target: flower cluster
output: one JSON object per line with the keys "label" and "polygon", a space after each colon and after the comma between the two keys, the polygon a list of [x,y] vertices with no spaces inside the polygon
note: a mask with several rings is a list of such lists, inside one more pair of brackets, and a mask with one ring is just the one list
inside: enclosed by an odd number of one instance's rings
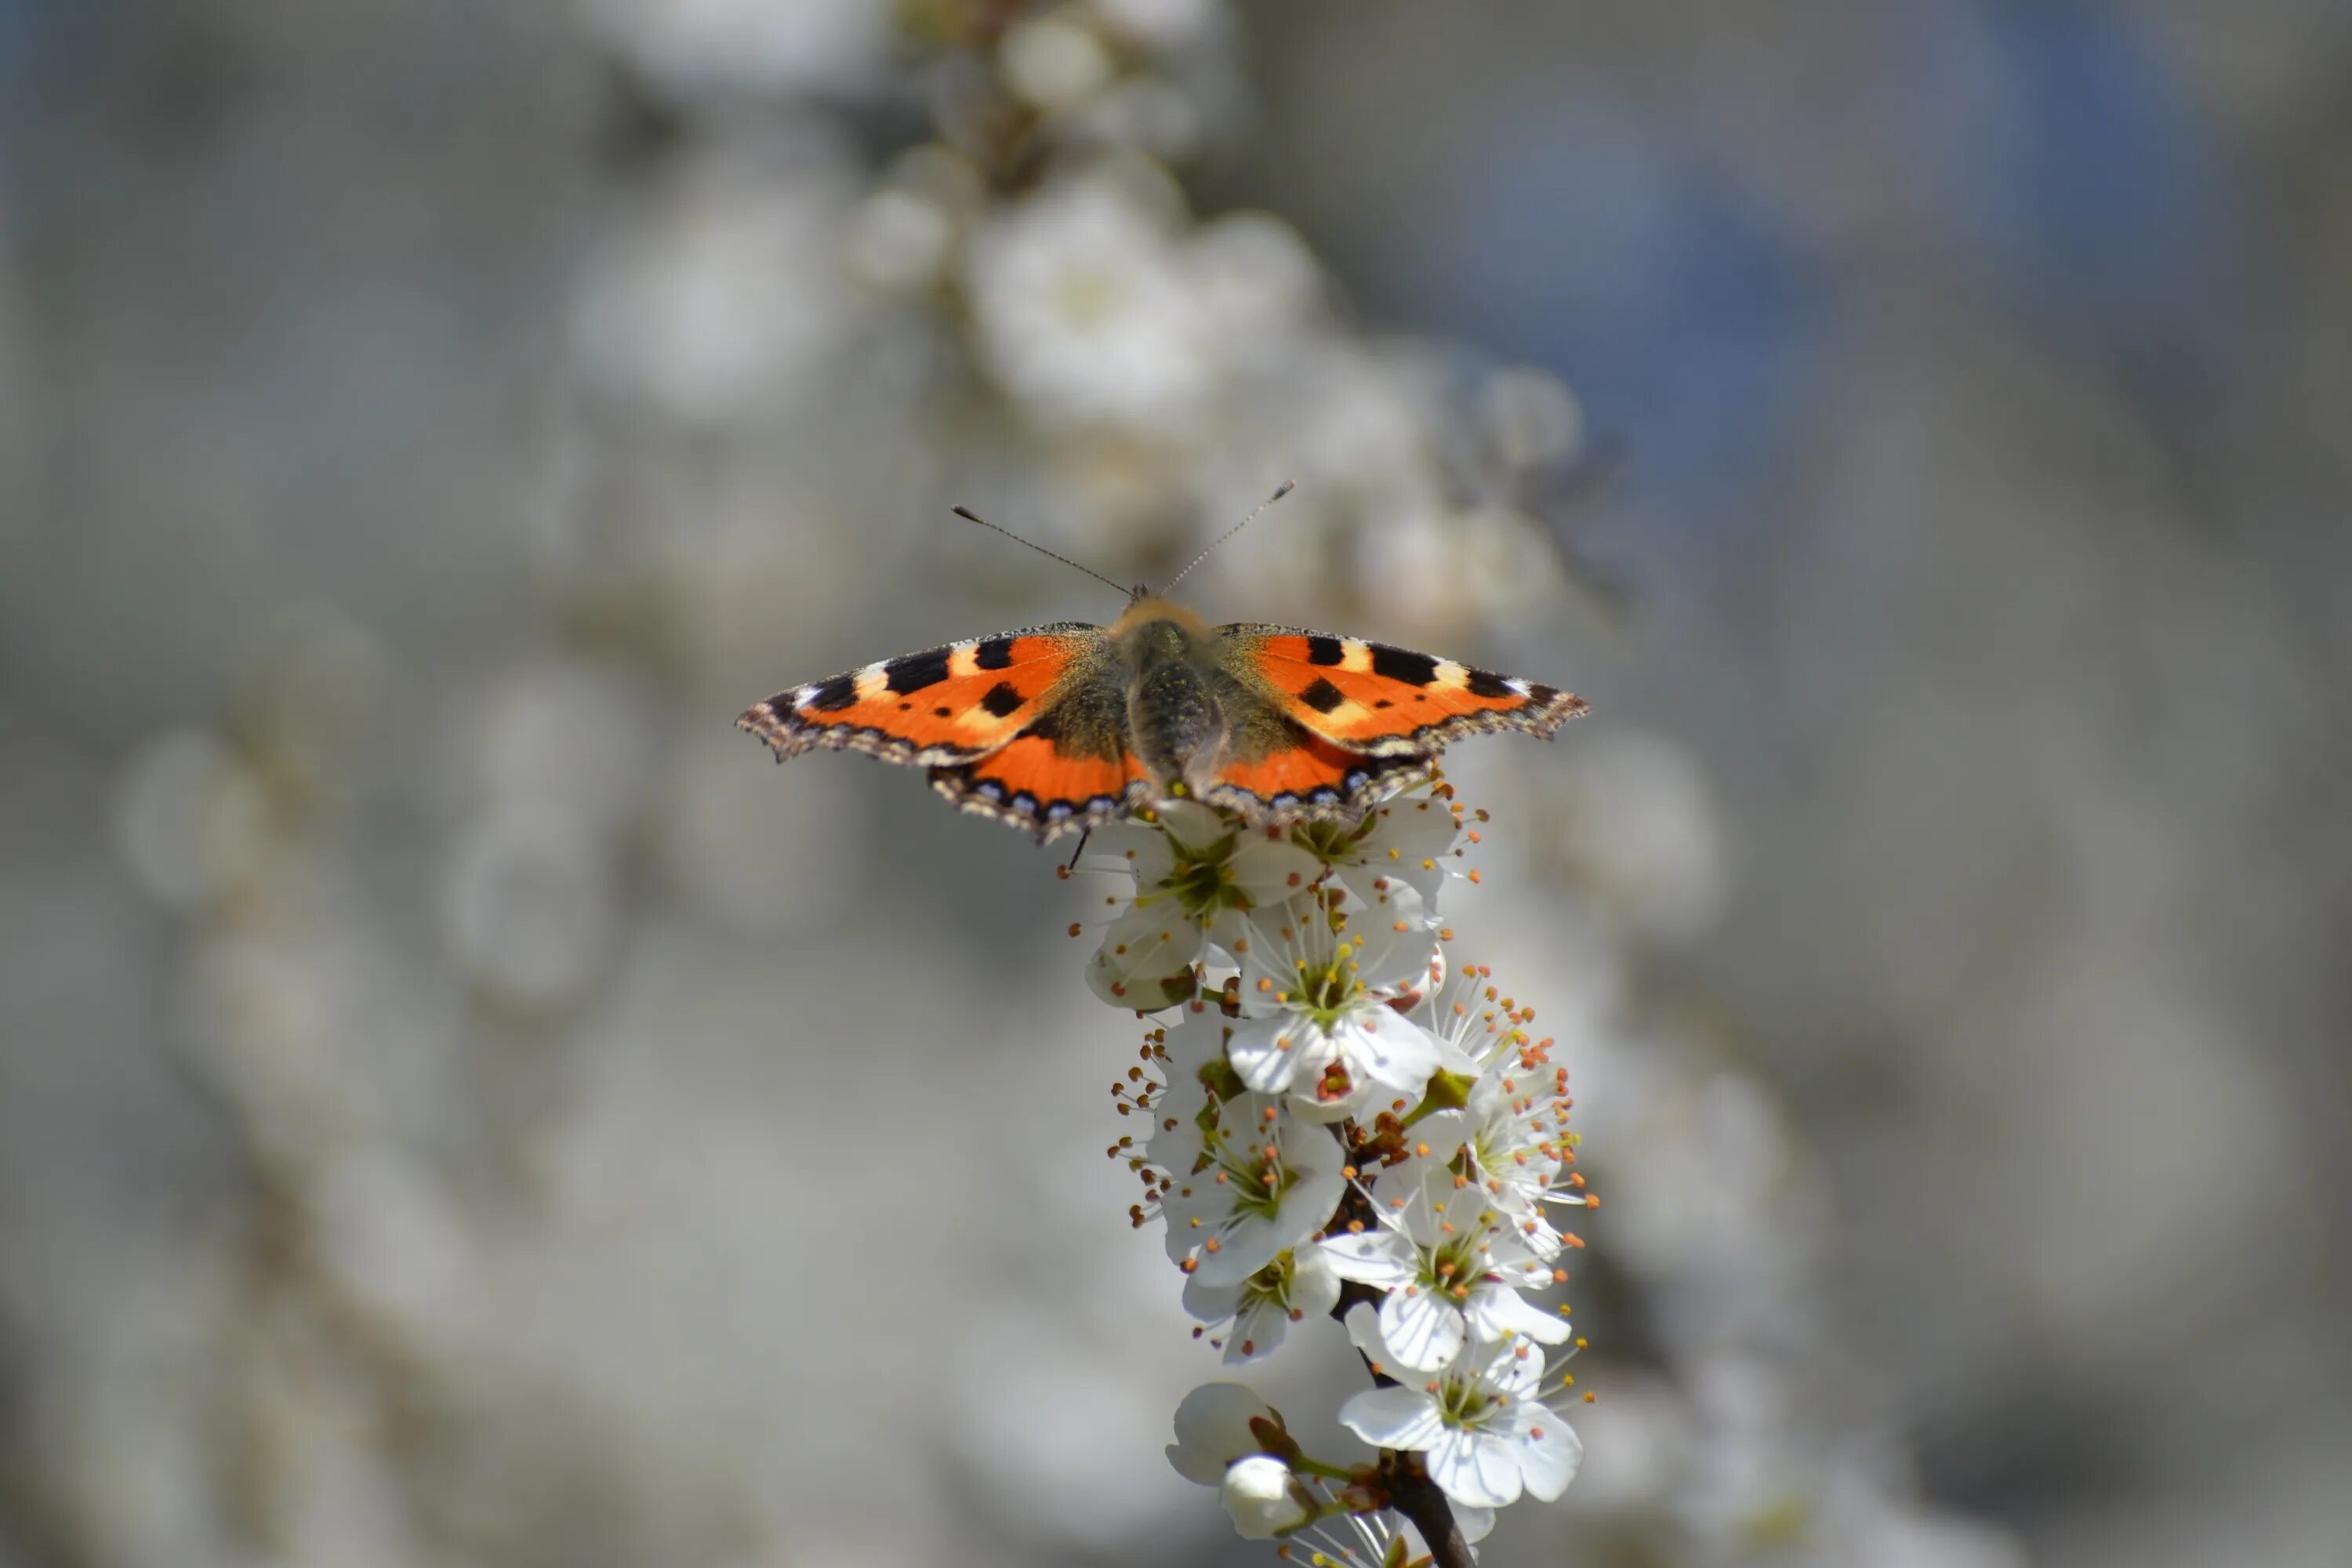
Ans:
{"label": "flower cluster", "polygon": [[1339,1317],[1378,1385],[1348,1400],[1338,1419],[1380,1453],[1371,1464],[1335,1465],[1305,1456],[1274,1413],[1237,1384],[1209,1384],[1185,1401],[1170,1458],[1187,1478],[1218,1486],[1239,1530],[1249,1537],[1299,1536],[1339,1563],[1418,1555],[1433,1516],[1475,1541],[1502,1505],[1561,1495],[1582,1455],[1577,1436],[1549,1401],[1569,1397],[1570,1321],[1533,1299],[1565,1279],[1562,1258],[1580,1242],[1557,1224],[1562,1209],[1587,1202],[1575,1165],[1565,1071],[1484,967],[1452,968],[1435,905],[1479,833],[1443,782],[1379,803],[1360,820],[1262,828],[1181,800],[1098,833],[1084,865],[1125,875],[1087,973],[1098,997],[1156,1019],[1139,1062],[1114,1089],[1122,1114],[1148,1117],[1151,1130],[1111,1147],[1146,1185],[1133,1220],[1162,1224],[1168,1255],[1184,1272],[1183,1305],[1229,1366],[1261,1361],[1308,1318]]}

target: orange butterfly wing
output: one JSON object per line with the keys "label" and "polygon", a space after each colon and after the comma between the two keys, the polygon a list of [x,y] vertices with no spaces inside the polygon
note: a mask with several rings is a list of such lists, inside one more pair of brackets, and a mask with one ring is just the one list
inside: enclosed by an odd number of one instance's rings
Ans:
{"label": "orange butterfly wing", "polygon": [[946,646],[897,658],[779,693],[745,711],[737,725],[766,741],[780,761],[817,747],[852,749],[898,763],[927,766],[934,787],[965,810],[1027,827],[1042,840],[1123,814],[1147,792],[1144,769],[1127,744],[1123,722],[1108,722],[1105,715],[1123,712],[1124,699],[1102,628],[1080,623],[1059,623]]}
{"label": "orange butterfly wing", "polygon": [[963,810],[1029,828],[1042,842],[1067,831],[1098,826],[1142,803],[1150,788],[1143,763],[1123,744],[1115,757],[1071,750],[1062,737],[1050,732],[1051,713],[1045,719],[1049,733],[1026,732],[980,761],[931,770],[932,787]]}
{"label": "orange butterfly wing", "polygon": [[1217,629],[1219,661],[1237,679],[1276,701],[1289,719],[1318,739],[1350,751],[1378,757],[1436,754],[1448,741],[1468,734],[1513,729],[1548,737],[1570,719],[1587,711],[1587,705],[1570,692],[1392,646],[1286,627],[1235,623]]}
{"label": "orange butterfly wing", "polygon": [[1430,776],[1435,760],[1433,753],[1374,755],[1341,747],[1293,724],[1288,742],[1257,756],[1231,758],[1218,770],[1217,783],[1203,792],[1208,803],[1226,807],[1253,821],[1275,821],[1351,815],[1379,795]]}
{"label": "orange butterfly wing", "polygon": [[753,706],[738,720],[738,726],[765,740],[782,760],[819,746],[857,750],[895,762],[937,766],[971,762],[1001,748],[1031,725],[1075,660],[1102,643],[1101,628],[1079,623],[1061,623],[961,642],[894,658],[784,691]]}

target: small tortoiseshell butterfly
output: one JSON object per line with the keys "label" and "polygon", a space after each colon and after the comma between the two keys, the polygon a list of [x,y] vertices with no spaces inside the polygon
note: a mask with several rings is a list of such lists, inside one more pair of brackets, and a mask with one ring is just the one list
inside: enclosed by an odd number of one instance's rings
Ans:
{"label": "small tortoiseshell butterfly", "polygon": [[1065,621],[914,652],[783,691],[750,708],[737,721],[785,759],[816,747],[845,748],[929,770],[933,787],[963,810],[1027,828],[1041,841],[1107,823],[1153,799],[1186,795],[1263,824],[1357,816],[1390,790],[1431,777],[1445,742],[1470,733],[1514,729],[1546,737],[1588,707],[1571,693],[1389,645],[1282,626],[1240,623],[1212,627],[1184,608],[1137,586],[1128,609],[1110,627]]}

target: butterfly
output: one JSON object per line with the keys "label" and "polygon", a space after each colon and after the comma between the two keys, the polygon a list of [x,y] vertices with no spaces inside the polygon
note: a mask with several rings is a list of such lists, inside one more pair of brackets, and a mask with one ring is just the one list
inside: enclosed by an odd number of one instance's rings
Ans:
{"label": "butterfly", "polygon": [[962,810],[1026,828],[1041,841],[1102,825],[1154,800],[1187,796],[1262,825],[1357,816],[1391,791],[1433,776],[1445,743],[1471,733],[1514,730],[1548,737],[1588,706],[1570,692],[1390,645],[1279,626],[1240,623],[1212,626],[1184,607],[1138,586],[1125,613],[1110,626],[1062,621],[910,653],[782,691],[745,710],[737,724],[768,743],[780,762],[817,747],[844,748],[928,770],[933,787]]}

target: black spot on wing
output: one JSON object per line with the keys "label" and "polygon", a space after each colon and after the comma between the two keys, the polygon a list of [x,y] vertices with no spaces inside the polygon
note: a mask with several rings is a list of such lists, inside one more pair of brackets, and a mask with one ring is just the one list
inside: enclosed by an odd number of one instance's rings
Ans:
{"label": "black spot on wing", "polygon": [[1484,670],[1473,669],[1468,672],[1467,689],[1471,695],[1484,699],[1497,699],[1513,697],[1518,695],[1504,678]]}
{"label": "black spot on wing", "polygon": [[973,661],[975,668],[992,670],[1008,668],[1012,664],[1011,649],[1014,639],[1009,637],[998,637],[982,640],[975,646]]}
{"label": "black spot on wing", "polygon": [[1300,701],[1318,712],[1328,714],[1343,704],[1347,700],[1343,692],[1327,679],[1319,678],[1298,693]]}
{"label": "black spot on wing", "polygon": [[1025,700],[1020,692],[1008,682],[999,681],[980,700],[980,706],[992,716],[999,718],[1006,717],[1023,706]]}
{"label": "black spot on wing", "polygon": [[855,674],[844,674],[828,679],[816,687],[804,706],[814,710],[828,711],[841,710],[854,705],[857,700]]}
{"label": "black spot on wing", "polygon": [[1374,675],[1419,686],[1429,685],[1434,681],[1437,660],[1429,655],[1374,644],[1371,647],[1371,670]]}
{"label": "black spot on wing", "polygon": [[940,648],[890,660],[885,667],[887,690],[903,694],[919,690],[948,679],[950,649]]}
{"label": "black spot on wing", "polygon": [[1341,639],[1325,635],[1310,635],[1307,639],[1308,663],[1318,666],[1334,666],[1341,663],[1346,654]]}

